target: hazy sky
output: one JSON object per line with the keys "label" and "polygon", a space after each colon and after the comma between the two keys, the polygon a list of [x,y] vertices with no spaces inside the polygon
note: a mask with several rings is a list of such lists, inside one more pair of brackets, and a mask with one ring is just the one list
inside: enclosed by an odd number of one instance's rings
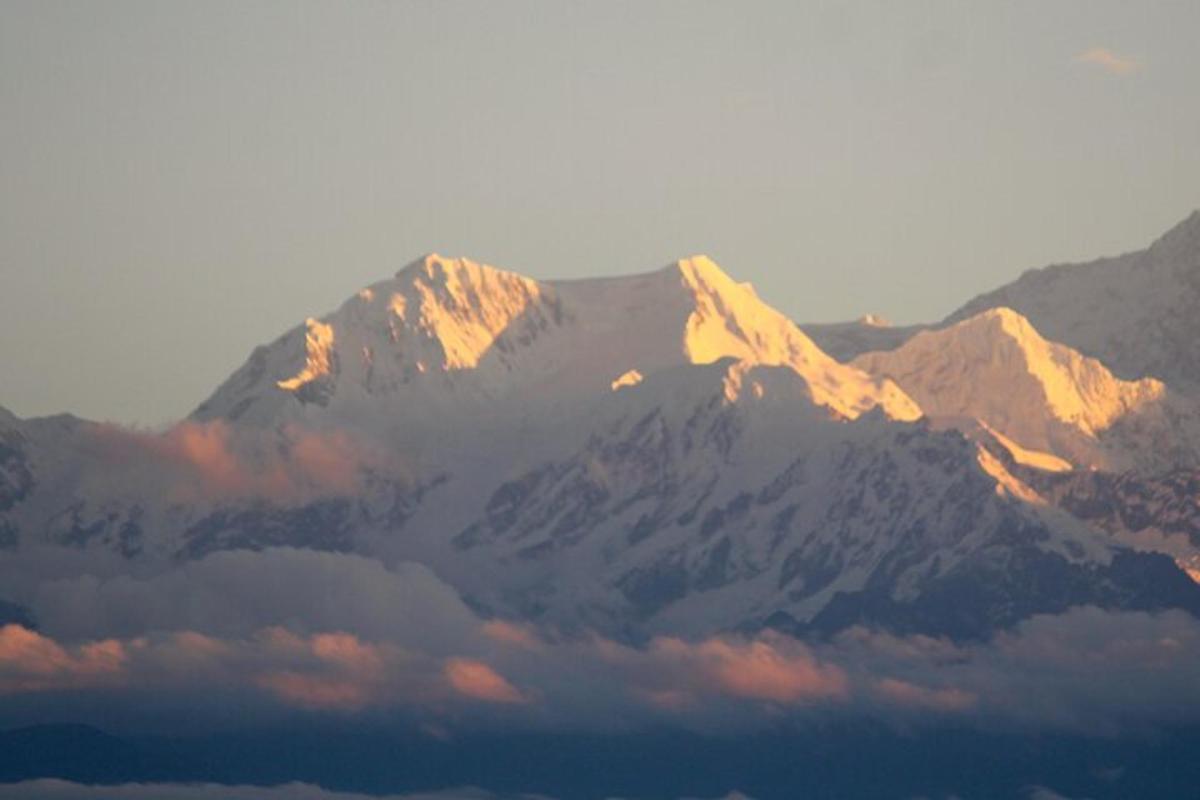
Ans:
{"label": "hazy sky", "polygon": [[8,2],[0,0],[0,401],[23,416],[68,410],[91,417],[157,423],[186,414],[254,348],[429,250],[467,256],[543,278],[646,271],[689,253],[706,252],[773,304],[802,321],[826,321],[877,312],[901,322],[933,319],[1028,268],[1141,248],[1200,205],[1200,2],[1126,2],[563,2]]}

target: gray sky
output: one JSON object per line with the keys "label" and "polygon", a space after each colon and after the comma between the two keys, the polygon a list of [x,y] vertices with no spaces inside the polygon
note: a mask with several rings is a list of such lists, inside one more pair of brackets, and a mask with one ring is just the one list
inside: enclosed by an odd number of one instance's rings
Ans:
{"label": "gray sky", "polygon": [[704,251],[782,310],[806,322],[880,313],[899,322],[933,319],[1030,267],[1141,248],[1200,205],[1200,2],[1176,2],[592,2],[66,2],[0,2],[0,403],[24,416],[68,411],[99,418],[155,424],[185,414],[260,344],[428,251],[471,257],[542,278],[644,271]]}

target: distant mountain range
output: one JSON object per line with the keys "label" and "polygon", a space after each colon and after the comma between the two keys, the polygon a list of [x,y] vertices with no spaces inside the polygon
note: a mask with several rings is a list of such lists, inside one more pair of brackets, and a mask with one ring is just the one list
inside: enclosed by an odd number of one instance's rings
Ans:
{"label": "distant mountain range", "polygon": [[[1200,515],[1194,506],[1200,465],[1200,219],[1198,212],[1139,254],[1030,272],[933,325],[891,329],[875,321],[799,327],[705,257],[692,257],[651,273],[577,281],[538,281],[475,262],[429,255],[259,348],[184,421],[162,433],[136,432],[68,417],[23,420],[0,413],[0,548],[52,546],[122,555],[143,570],[165,569],[218,550],[291,545],[425,563],[484,612],[635,640],[659,633],[696,635],[735,630],[835,631],[862,622],[899,631],[977,638],[1028,617],[1086,603],[1117,609],[1200,608]],[[24,612],[0,603],[0,615]]]}

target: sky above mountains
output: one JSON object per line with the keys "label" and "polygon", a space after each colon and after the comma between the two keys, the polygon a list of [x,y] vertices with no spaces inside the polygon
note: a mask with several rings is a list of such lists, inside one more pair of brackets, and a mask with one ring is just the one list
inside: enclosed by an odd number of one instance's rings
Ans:
{"label": "sky above mountains", "polygon": [[901,322],[938,319],[971,296],[1012,279],[1023,269],[1142,248],[1200,204],[1200,105],[1194,94],[1200,7],[1188,2],[924,3],[507,3],[112,3],[102,5],[0,1],[0,304],[0,403],[25,416],[61,412],[153,424],[188,413],[251,349],[429,251],[472,256],[541,279],[646,271],[691,253],[706,252],[778,309],[803,321],[843,319],[874,311]]}

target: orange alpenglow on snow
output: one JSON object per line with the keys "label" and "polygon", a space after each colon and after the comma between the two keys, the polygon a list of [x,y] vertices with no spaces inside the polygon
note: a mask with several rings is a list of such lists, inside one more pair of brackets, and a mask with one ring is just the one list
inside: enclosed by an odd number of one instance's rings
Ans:
{"label": "orange alpenglow on snow", "polygon": [[[439,342],[444,353],[443,368],[447,370],[471,369],[477,366],[501,333],[530,307],[538,304],[542,291],[537,282],[517,274],[488,267],[466,259],[446,259],[432,253],[425,258],[412,287],[416,298],[393,293],[390,306],[398,318],[413,325],[426,336]],[[407,313],[410,306],[417,310],[418,316],[410,320]]]}
{"label": "orange alpenglow on snow", "polygon": [[631,369],[621,375],[612,382],[611,387],[613,391],[615,391],[640,384],[644,378],[642,374],[636,369]]}
{"label": "orange alpenglow on snow", "polygon": [[277,381],[277,386],[283,390],[294,391],[319,378],[329,375],[331,371],[331,356],[334,344],[334,330],[332,326],[313,318],[307,318],[306,323],[307,328],[306,339],[306,362],[304,368],[294,377],[284,380]]}
{"label": "orange alpenglow on snow", "polygon": [[1127,415],[1143,412],[1166,398],[1165,384],[1150,377],[1130,382],[1116,377],[1101,363],[1070,348],[1044,339],[1023,316],[1007,308],[993,308],[942,330],[923,331],[895,350],[862,354],[851,363],[878,377],[892,379],[933,418],[977,420],[1009,447],[1014,457],[1030,465],[1060,471],[1071,463],[1104,467],[1107,458],[1097,439]]}
{"label": "orange alpenglow on snow", "polygon": [[827,406],[847,418],[854,418],[867,410],[879,405],[894,419],[915,420],[923,414],[918,405],[890,380],[875,380],[860,369],[839,363],[822,351],[787,317],[762,301],[749,284],[735,282],[705,255],[679,261],[678,268],[685,285],[694,299],[694,309],[688,318],[684,334],[684,350],[691,363],[704,364],[731,356],[753,364],[791,367],[808,381],[815,402]]}
{"label": "orange alpenglow on snow", "polygon": [[[878,407],[893,419],[914,420],[923,412],[893,381],[877,378],[828,356],[786,316],[763,302],[748,284],[735,282],[706,256],[686,258],[653,272],[599,279],[538,281],[466,259],[430,255],[400,270],[394,277],[361,290],[330,315],[308,321],[278,343],[261,349],[193,415],[198,420],[223,418],[274,424],[281,414],[320,414],[322,408],[345,408],[357,416],[374,405],[412,401],[412,391],[437,408],[442,404],[427,387],[455,385],[454,403],[472,398],[490,402],[508,394],[530,396],[626,389],[664,369],[732,358],[749,365],[791,368],[804,380],[812,401],[846,420]],[[636,369],[628,360],[636,354]]]}

